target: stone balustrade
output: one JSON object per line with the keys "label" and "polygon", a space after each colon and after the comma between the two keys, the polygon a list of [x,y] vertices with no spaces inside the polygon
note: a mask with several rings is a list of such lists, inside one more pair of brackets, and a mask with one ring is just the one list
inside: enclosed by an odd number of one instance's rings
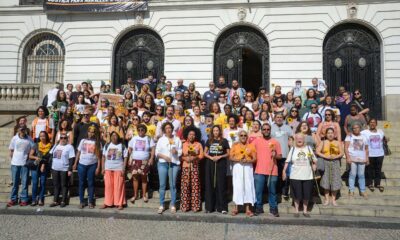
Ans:
{"label": "stone balustrade", "polygon": [[0,84],[0,101],[6,101],[25,100],[39,100],[40,96],[40,84]]}
{"label": "stone balustrade", "polygon": [[29,115],[35,112],[37,108],[41,105],[43,99],[46,95],[49,90],[55,87],[59,86],[59,89],[62,89],[62,84],[56,83],[42,83],[38,84],[20,83],[10,83],[8,84],[0,84],[0,114],[3,118],[6,115]]}

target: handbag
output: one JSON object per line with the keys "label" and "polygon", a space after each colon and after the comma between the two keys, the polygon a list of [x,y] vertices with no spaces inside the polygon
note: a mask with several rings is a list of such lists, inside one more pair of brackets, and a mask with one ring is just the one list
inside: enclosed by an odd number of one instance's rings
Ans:
{"label": "handbag", "polygon": [[384,155],[387,156],[391,155],[392,153],[388,145],[388,143],[386,137],[383,138],[383,143]]}
{"label": "handbag", "polygon": [[38,166],[38,165],[37,161],[33,160],[27,160],[25,166],[30,169],[33,170],[37,168]]}

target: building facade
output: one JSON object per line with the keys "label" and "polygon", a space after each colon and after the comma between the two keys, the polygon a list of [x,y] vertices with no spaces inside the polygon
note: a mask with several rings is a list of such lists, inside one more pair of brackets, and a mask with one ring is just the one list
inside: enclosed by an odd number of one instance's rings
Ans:
{"label": "building facade", "polygon": [[157,77],[164,73],[168,80],[184,79],[186,84],[193,81],[201,92],[205,92],[209,81],[217,79],[219,75],[224,75],[228,80],[237,79],[246,89],[257,90],[261,85],[271,89],[277,85],[282,86],[284,91],[291,89],[296,79],[301,79],[304,86],[309,86],[313,77],[326,80],[328,91],[334,95],[338,87],[342,85],[351,90],[359,88],[370,103],[372,109],[379,118],[397,120],[400,116],[400,111],[396,104],[400,99],[400,1],[385,1],[359,0],[355,2],[315,0],[252,0],[248,1],[240,0],[160,0],[148,1],[148,11],[132,12],[96,13],[46,12],[41,5],[34,5],[40,1],[4,0],[0,2],[0,83],[28,83],[49,82],[76,83],[90,79],[96,88],[103,80],[117,87],[125,82],[128,74],[135,78],[142,78],[150,71]]}

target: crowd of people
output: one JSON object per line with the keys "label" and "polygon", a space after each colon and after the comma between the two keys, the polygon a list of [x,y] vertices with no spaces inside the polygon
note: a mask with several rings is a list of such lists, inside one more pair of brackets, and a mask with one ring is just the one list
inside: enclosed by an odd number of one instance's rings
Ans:
{"label": "crowd of people", "polygon": [[[100,208],[115,207],[122,210],[129,201],[133,204],[141,197],[144,202],[148,202],[148,183],[157,179],[159,187],[159,215],[166,210],[165,195],[168,184],[171,197],[169,208],[172,213],[177,212],[177,201],[181,211],[197,211],[228,213],[228,198],[232,199],[235,205],[231,211],[231,215],[237,215],[242,204],[248,217],[263,213],[263,196],[266,189],[268,195],[269,213],[278,218],[278,195],[293,199],[296,218],[303,211],[304,217],[310,217],[308,206],[313,199],[313,191],[319,187],[323,188],[325,198],[322,204],[337,206],[336,197],[342,186],[341,164],[348,164],[349,197],[354,197],[357,176],[360,195],[367,198],[366,189],[384,191],[384,187],[380,184],[385,145],[387,141],[382,130],[377,128],[377,121],[369,110],[367,102],[358,90],[350,92],[341,86],[334,95],[328,93],[326,85],[317,79],[312,79],[310,88],[303,87],[301,81],[297,80],[293,89],[284,94],[280,86],[276,86],[271,94],[262,86],[257,93],[246,91],[235,79],[228,84],[222,75],[216,82],[210,82],[208,90],[202,94],[197,91],[194,82],[185,87],[183,79],[178,79],[176,87],[163,76],[157,81],[150,73],[147,78],[140,80],[127,79],[126,83],[112,93],[110,85],[102,84],[99,93],[94,92],[90,82],[84,82],[75,86],[67,83],[66,90],[52,88],[36,112],[36,118],[29,124],[25,116],[17,120],[14,135],[9,146],[13,185],[8,206],[44,205],[47,175],[51,173],[54,190],[54,197],[49,207],[65,207],[68,199],[69,179],[74,170],[78,172],[80,207],[95,208],[95,175],[104,175],[104,203]],[[126,196],[125,179],[132,181],[133,196]],[[120,96],[118,101],[111,102],[104,93]],[[28,176],[32,179],[32,195],[28,197]],[[87,187],[88,202],[83,198]],[[21,193],[17,194],[21,183]],[[201,208],[204,199],[205,209]],[[341,161],[345,155],[346,162]]]}

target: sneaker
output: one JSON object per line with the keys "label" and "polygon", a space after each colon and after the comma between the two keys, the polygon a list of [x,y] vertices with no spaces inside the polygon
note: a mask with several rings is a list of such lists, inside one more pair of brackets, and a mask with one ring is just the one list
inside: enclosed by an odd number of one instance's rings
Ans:
{"label": "sneaker", "polygon": [[264,211],[262,207],[257,207],[259,208],[256,208],[255,212],[257,215],[265,213],[264,212]]}
{"label": "sneaker", "polygon": [[310,218],[311,217],[309,213],[303,213],[303,216],[307,218]]}
{"label": "sneaker", "polygon": [[66,204],[65,202],[61,202],[60,207],[63,208],[67,205]]}
{"label": "sneaker", "polygon": [[158,209],[157,213],[160,214],[162,214],[164,211],[164,207],[162,206],[161,205]]}
{"label": "sneaker", "polygon": [[228,212],[224,210],[220,212],[223,214],[226,215]]}
{"label": "sneaker", "polygon": [[279,217],[279,215],[278,210],[270,210],[269,216],[270,215],[274,217]]}
{"label": "sneaker", "polygon": [[28,206],[28,203],[23,201],[21,201],[19,205],[19,206],[23,207],[24,206]]}

